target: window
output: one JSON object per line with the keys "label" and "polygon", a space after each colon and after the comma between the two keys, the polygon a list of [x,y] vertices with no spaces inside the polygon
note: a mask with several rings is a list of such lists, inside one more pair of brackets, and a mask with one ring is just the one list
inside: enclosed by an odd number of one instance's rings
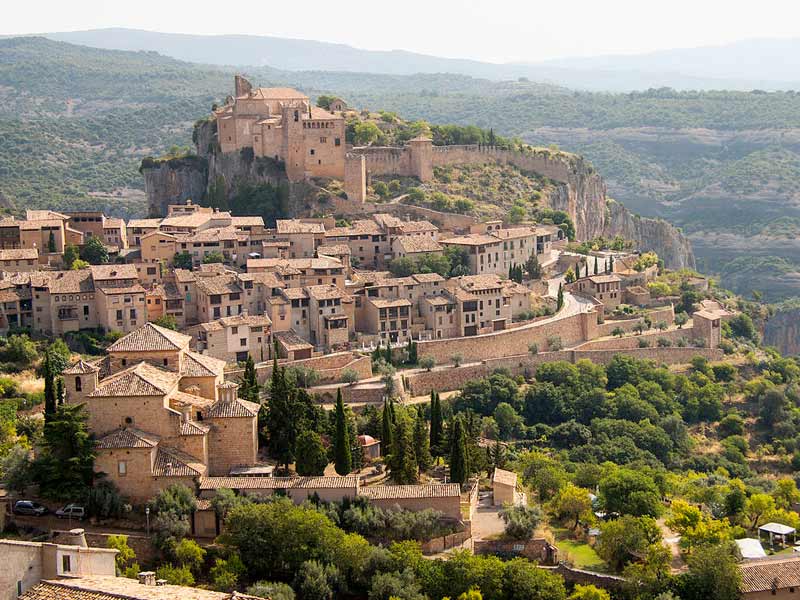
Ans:
{"label": "window", "polygon": [[71,557],[68,555],[63,555],[62,558],[62,572],[65,573],[69,573],[71,570]]}
{"label": "window", "polygon": [[232,334],[237,334],[238,332],[238,326],[234,326],[233,328],[232,326]]}
{"label": "window", "polygon": [[164,358],[163,360],[163,364],[164,366],[168,366],[169,362],[168,358]]}
{"label": "window", "polygon": [[81,376],[76,376],[75,379],[75,388],[78,392],[82,391],[82,381],[80,377]]}
{"label": "window", "polygon": [[137,317],[136,313],[136,309],[130,309],[130,319],[132,320],[136,320]]}
{"label": "window", "polygon": [[247,345],[247,338],[240,338],[240,346],[244,347],[245,346]]}
{"label": "window", "polygon": [[310,149],[310,154],[311,156],[315,155],[315,149],[311,148],[313,149]]}
{"label": "window", "polygon": [[84,316],[88,316],[89,314],[89,307],[88,305],[84,305],[83,308],[83,312]]}
{"label": "window", "polygon": [[334,141],[336,147],[342,146],[341,145],[341,139],[337,137]]}
{"label": "window", "polygon": [[123,314],[122,310],[116,310],[116,320],[121,321],[123,318]]}
{"label": "window", "polygon": [[126,461],[118,461],[118,474],[121,478],[122,477],[126,476],[127,472],[127,465]]}

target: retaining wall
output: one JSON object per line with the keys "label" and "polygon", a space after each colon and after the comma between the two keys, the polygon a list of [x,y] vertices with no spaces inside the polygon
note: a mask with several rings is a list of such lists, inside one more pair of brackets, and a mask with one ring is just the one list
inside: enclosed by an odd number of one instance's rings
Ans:
{"label": "retaining wall", "polygon": [[691,327],[683,327],[685,328],[666,331],[650,330],[640,335],[636,335],[620,338],[608,339],[589,341],[575,349],[580,350],[623,349],[630,349],[639,348],[638,343],[643,339],[648,341],[652,347],[657,346],[657,341],[661,338],[668,339],[674,344],[682,338],[689,340],[693,340],[697,332]]}
{"label": "retaining wall", "polygon": [[[357,372],[360,380],[372,377],[371,361],[370,357],[351,352],[342,352],[293,361],[283,360],[278,362],[280,367],[304,367],[315,370],[319,375],[318,384],[333,383],[338,383],[341,379],[342,372],[346,370],[351,369]],[[263,362],[256,365],[256,373],[259,384],[264,384],[271,378],[273,362]],[[245,369],[233,369],[225,372],[225,378],[230,381],[239,382],[243,375]]]}
{"label": "retaining wall", "polygon": [[528,354],[494,359],[487,359],[478,364],[467,365],[460,367],[446,367],[435,369],[429,372],[422,371],[406,376],[413,396],[429,395],[432,390],[441,391],[459,390],[468,381],[488,376],[497,369],[508,369],[512,375],[534,376],[536,365],[561,360],[574,363],[583,358],[599,364],[608,364],[614,355],[622,354],[636,358],[653,360],[659,364],[688,364],[694,356],[702,356],[712,361],[721,360],[724,353],[718,349],[684,347],[654,348],[640,348],[585,350],[578,349],[532,355]]}

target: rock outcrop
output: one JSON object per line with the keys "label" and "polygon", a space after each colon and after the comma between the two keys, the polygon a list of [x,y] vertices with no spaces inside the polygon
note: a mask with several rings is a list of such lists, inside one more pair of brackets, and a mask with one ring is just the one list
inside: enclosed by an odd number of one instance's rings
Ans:
{"label": "rock outcrop", "polygon": [[764,326],[763,337],[763,343],[769,346],[773,346],[777,348],[782,355],[800,355],[800,305],[792,306],[780,307],[772,317],[768,320]]}
{"label": "rock outcrop", "polygon": [[166,215],[168,204],[181,204],[191,200],[199,204],[205,200],[208,180],[208,167],[207,162],[203,157],[189,156],[177,158],[159,159],[144,158],[139,170],[143,174],[148,206],[148,216],[157,217]]}

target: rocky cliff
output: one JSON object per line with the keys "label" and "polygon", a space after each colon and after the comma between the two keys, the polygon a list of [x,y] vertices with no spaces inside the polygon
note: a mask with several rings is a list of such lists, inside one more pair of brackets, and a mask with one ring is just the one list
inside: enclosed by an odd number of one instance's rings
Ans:
{"label": "rocky cliff", "polygon": [[564,160],[569,169],[549,198],[551,208],[568,212],[574,221],[578,239],[585,240],[601,236],[609,238],[618,235],[634,242],[639,250],[656,252],[664,261],[666,266],[672,269],[695,268],[695,261],[690,242],[677,228],[663,220],[641,217],[631,212],[620,203],[607,199],[605,182],[587,161],[580,157],[566,154]]}
{"label": "rocky cliff", "polygon": [[160,159],[144,158],[139,169],[143,176],[148,204],[148,216],[155,217],[166,215],[168,205],[185,203],[188,199],[200,204],[205,200],[208,177],[208,166],[205,158],[193,156]]}
{"label": "rocky cliff", "polygon": [[765,323],[763,334],[763,341],[765,345],[776,347],[784,355],[800,355],[800,305],[781,306],[771,318]]}

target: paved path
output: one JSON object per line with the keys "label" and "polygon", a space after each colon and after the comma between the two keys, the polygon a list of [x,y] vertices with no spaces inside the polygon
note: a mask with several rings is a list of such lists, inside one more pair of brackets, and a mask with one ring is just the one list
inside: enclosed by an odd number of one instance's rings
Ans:
{"label": "paved path", "polygon": [[473,539],[489,539],[495,537],[504,532],[505,525],[499,514],[502,507],[492,505],[493,496],[492,492],[480,492],[478,505],[472,519],[472,535]]}

